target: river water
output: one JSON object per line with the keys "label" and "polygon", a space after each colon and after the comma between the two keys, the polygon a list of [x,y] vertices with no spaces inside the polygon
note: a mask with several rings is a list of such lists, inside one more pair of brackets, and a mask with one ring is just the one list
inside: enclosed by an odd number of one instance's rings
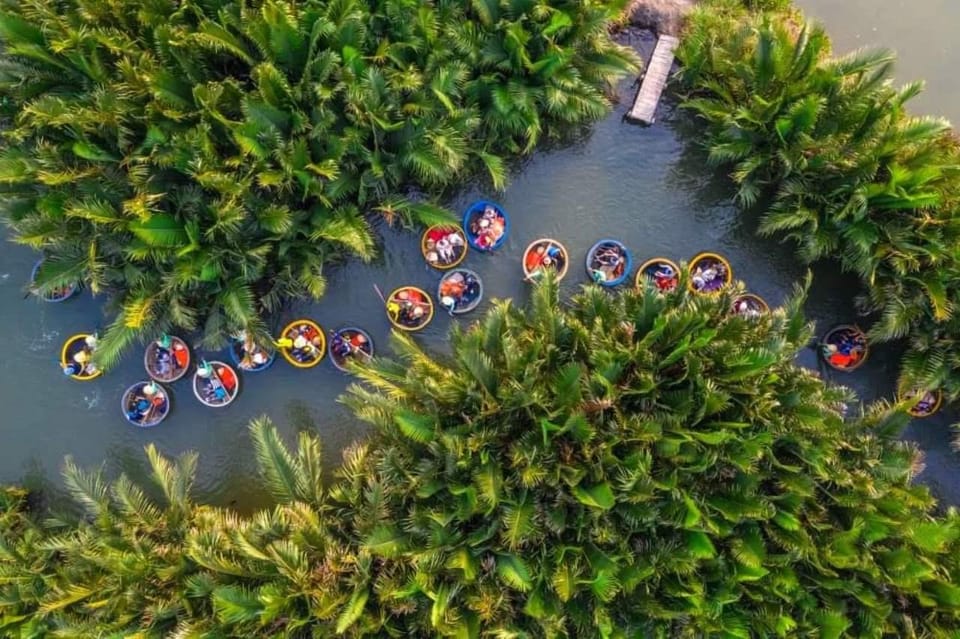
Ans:
{"label": "river water", "polygon": [[[21,358],[4,358],[0,368],[0,435],[0,481],[54,486],[65,454],[86,467],[105,463],[109,472],[143,473],[143,447],[152,442],[168,455],[196,449],[201,457],[197,489],[203,499],[248,509],[263,501],[253,477],[254,462],[246,425],[251,418],[267,413],[290,440],[297,429],[314,427],[322,437],[328,468],[338,463],[343,448],[366,432],[337,399],[351,380],[325,361],[313,370],[299,371],[279,360],[268,372],[243,376],[241,394],[228,409],[205,409],[193,398],[187,378],[172,386],[174,412],[160,427],[144,431],[128,426],[120,415],[119,398],[126,386],[144,377],[141,351],[131,352],[117,369],[90,383],[65,381],[56,364],[59,347],[66,336],[103,326],[102,302],[85,293],[63,304],[44,304],[23,295],[34,254],[23,248],[6,243],[0,252],[0,329]],[[530,294],[520,275],[520,256],[527,243],[541,236],[559,238],[570,250],[572,265],[563,286],[571,293],[588,279],[583,266],[586,250],[600,237],[619,237],[633,252],[635,263],[657,255],[686,260],[703,249],[721,252],[731,259],[735,276],[772,304],[779,304],[806,272],[792,260],[792,248],[754,236],[754,222],[736,213],[724,178],[704,169],[703,159],[683,143],[682,120],[666,101],[658,124],[646,129],[621,121],[635,90],[628,81],[622,86],[620,106],[579,141],[556,150],[539,152],[517,169],[506,192],[500,195],[466,189],[450,206],[458,211],[478,196],[492,196],[510,212],[512,228],[506,245],[493,255],[470,254],[464,264],[483,276],[487,299],[477,311],[482,312],[491,298],[511,298],[522,304]],[[383,228],[384,250],[375,264],[350,263],[330,273],[328,293],[321,303],[296,305],[277,319],[277,327],[295,317],[310,316],[327,329],[350,325],[366,327],[383,353],[389,329],[374,283],[384,291],[409,283],[434,292],[440,274],[426,267],[420,254],[418,234]],[[947,426],[952,416],[943,415],[910,426],[904,436],[919,441],[927,453],[928,469],[922,478],[949,502],[960,503],[960,481],[952,478],[957,459],[950,457]],[[858,284],[827,264],[818,266],[807,310],[821,331],[835,323],[857,320],[849,301]],[[838,374],[834,379],[855,388],[865,401],[890,396],[898,365],[895,347],[876,347],[866,365],[853,375]],[[446,334],[453,320],[441,312],[417,338],[425,347],[442,352]],[[817,365],[813,351],[798,356],[803,365]]]}

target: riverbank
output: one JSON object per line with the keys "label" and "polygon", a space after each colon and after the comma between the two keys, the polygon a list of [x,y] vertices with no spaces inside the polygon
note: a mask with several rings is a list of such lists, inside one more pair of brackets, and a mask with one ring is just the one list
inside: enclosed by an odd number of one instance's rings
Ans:
{"label": "riverbank", "polygon": [[685,16],[691,11],[696,4],[696,0],[634,0],[625,11],[629,24],[641,28],[650,29],[658,34],[679,35],[682,29]]}

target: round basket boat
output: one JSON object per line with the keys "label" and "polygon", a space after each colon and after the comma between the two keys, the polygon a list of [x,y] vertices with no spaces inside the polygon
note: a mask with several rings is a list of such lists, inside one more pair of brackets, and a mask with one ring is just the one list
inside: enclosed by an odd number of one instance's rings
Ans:
{"label": "round basket boat", "polygon": [[467,313],[475,309],[481,301],[483,296],[483,285],[482,280],[476,272],[468,269],[459,268],[445,274],[441,279],[438,285],[437,297],[441,308],[445,309],[452,314],[462,314]]}
{"label": "round basket boat", "polygon": [[638,289],[642,288],[644,280],[649,281],[658,293],[667,293],[675,291],[680,281],[680,270],[677,264],[668,258],[656,257],[643,263],[638,270],[636,277],[635,284]]}
{"label": "round basket boat", "polygon": [[[205,362],[198,367],[193,376],[193,391],[198,400],[203,404],[212,408],[218,408],[227,406],[235,399],[239,391],[239,379],[236,372],[231,366],[219,361]],[[206,376],[204,372],[210,372]]]}
{"label": "round basket boat", "polygon": [[146,347],[144,357],[144,366],[149,376],[154,380],[166,383],[172,383],[180,379],[186,374],[191,362],[191,355],[189,347],[183,339],[175,336],[164,336],[152,342]]}
{"label": "round basket boat", "polygon": [[232,361],[240,370],[251,373],[263,371],[271,367],[276,358],[276,349],[271,345],[263,345],[242,337],[234,337],[229,344],[229,353]]}
{"label": "round basket boat", "polygon": [[322,328],[316,323],[308,319],[300,319],[292,322],[284,328],[278,341],[279,349],[284,358],[292,365],[298,368],[311,368],[317,365],[323,358],[326,352],[326,339]]}
{"label": "round basket boat", "polygon": [[869,354],[869,348],[865,333],[858,327],[851,325],[840,325],[831,329],[823,338],[820,345],[821,355],[828,366],[839,371],[849,372],[857,369],[866,361]]}
{"label": "round basket boat", "polygon": [[908,393],[904,398],[908,400],[918,400],[908,411],[911,416],[917,418],[924,418],[929,417],[937,413],[941,407],[943,402],[943,394],[941,390],[937,390],[924,392],[922,396],[917,399],[920,393],[915,391]]}
{"label": "round basket boat", "polygon": [[441,270],[445,270],[453,268],[460,264],[466,257],[467,251],[466,235],[460,226],[442,225],[434,225],[426,230],[421,239],[421,251],[429,266]]}
{"label": "round basket boat", "polygon": [[428,325],[434,316],[434,304],[429,295],[421,289],[413,286],[406,286],[395,289],[387,298],[386,307],[388,319],[393,326],[403,331],[419,331]]}
{"label": "round basket boat", "polygon": [[731,284],[733,275],[732,268],[727,260],[718,254],[706,252],[696,255],[689,264],[689,272],[688,287],[691,292],[699,294],[710,295],[718,293]]}
{"label": "round basket boat", "polygon": [[72,379],[78,381],[89,381],[102,375],[102,370],[93,365],[90,360],[96,347],[96,334],[76,334],[66,340],[61,350],[60,363],[62,372]]}
{"label": "round basket boat", "polygon": [[79,290],[79,283],[74,283],[59,287],[45,294],[41,294],[35,290],[35,286],[36,278],[44,261],[41,257],[33,266],[30,277],[31,289],[38,298],[45,302],[52,303],[57,303],[62,302],[74,296]]}
{"label": "round basket boat", "polygon": [[612,239],[602,239],[592,246],[587,254],[585,266],[588,274],[595,283],[605,287],[615,287],[623,283],[629,276],[632,266],[632,258],[630,252],[622,242]]}
{"label": "round basket boat", "polygon": [[160,424],[168,415],[171,409],[171,399],[167,390],[157,382],[150,380],[139,382],[129,387],[124,393],[121,399],[121,410],[124,417],[131,425],[141,428],[148,428]]}
{"label": "round basket boat", "polygon": [[341,371],[348,372],[348,363],[351,361],[366,362],[374,356],[374,343],[368,332],[358,327],[346,327],[331,333],[331,338],[329,342],[329,353],[332,364]]}
{"label": "round basket boat", "polygon": [[466,210],[463,216],[462,227],[466,235],[469,245],[477,251],[486,252],[492,251],[501,247],[505,241],[509,232],[509,219],[506,213],[500,205],[486,200],[480,200],[471,204]]}
{"label": "round basket boat", "polygon": [[559,241],[549,238],[541,238],[530,243],[523,253],[522,264],[525,280],[529,282],[539,280],[547,269],[552,269],[556,274],[556,280],[561,280],[567,273],[569,266],[569,256],[566,248]]}
{"label": "round basket boat", "polygon": [[731,306],[731,313],[748,319],[752,319],[769,312],[769,306],[760,296],[753,294],[747,293],[737,297],[733,302]]}

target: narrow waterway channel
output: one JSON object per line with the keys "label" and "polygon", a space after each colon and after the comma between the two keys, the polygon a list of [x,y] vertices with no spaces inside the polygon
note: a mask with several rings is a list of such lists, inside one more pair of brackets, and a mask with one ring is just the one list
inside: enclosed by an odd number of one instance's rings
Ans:
{"label": "narrow waterway channel", "polygon": [[[140,350],[130,353],[114,372],[90,383],[65,381],[56,364],[58,348],[67,336],[103,325],[102,302],[86,293],[64,304],[44,304],[23,295],[34,254],[6,243],[0,254],[0,330],[20,358],[5,358],[0,366],[0,430],[4,444],[0,451],[0,481],[55,482],[65,454],[86,467],[105,462],[110,472],[122,470],[138,474],[143,465],[142,447],[153,441],[167,455],[195,449],[201,456],[198,488],[203,498],[219,504],[256,505],[259,495],[252,480],[253,457],[245,424],[262,413],[271,416],[287,436],[312,422],[323,439],[328,465],[337,464],[341,450],[365,431],[336,400],[351,380],[325,362],[314,370],[298,371],[279,360],[268,372],[243,376],[240,397],[226,410],[203,409],[193,397],[187,379],[173,385],[174,414],[158,428],[142,431],[125,424],[117,407],[124,387],[144,377]],[[731,203],[729,186],[686,147],[679,131],[682,120],[666,104],[660,124],[646,129],[621,121],[635,88],[625,81],[620,105],[577,143],[538,153],[517,170],[505,194],[493,195],[474,187],[449,204],[458,210],[478,196],[494,196],[511,214],[512,228],[508,243],[494,255],[471,254],[465,263],[483,276],[487,298],[511,298],[523,304],[529,293],[520,276],[520,254],[530,241],[544,235],[560,239],[571,252],[572,266],[563,286],[571,293],[587,280],[583,262],[587,249],[597,238],[616,237],[628,244],[636,261],[659,255],[686,260],[700,250],[716,250],[730,257],[736,276],[772,304],[779,304],[807,271],[794,261],[791,247],[757,238],[752,221],[741,218]],[[322,302],[291,307],[276,323],[299,316],[314,317],[325,329],[357,324],[369,329],[382,353],[387,343],[388,325],[373,284],[384,290],[410,283],[434,292],[440,274],[426,267],[419,252],[417,234],[382,228],[384,243],[382,258],[375,264],[350,263],[330,273],[329,292]],[[960,502],[960,482],[955,478],[958,461],[949,450],[947,427],[952,416],[941,416],[912,425],[904,436],[920,441],[927,452],[928,469],[924,477],[948,502]],[[821,331],[834,323],[857,320],[849,299],[858,286],[827,263],[817,268],[807,311]],[[855,388],[866,402],[891,393],[897,368],[896,349],[880,346],[861,370],[834,379]],[[417,339],[429,348],[442,351],[452,319],[441,313]],[[801,364],[816,366],[813,351],[800,354]]]}

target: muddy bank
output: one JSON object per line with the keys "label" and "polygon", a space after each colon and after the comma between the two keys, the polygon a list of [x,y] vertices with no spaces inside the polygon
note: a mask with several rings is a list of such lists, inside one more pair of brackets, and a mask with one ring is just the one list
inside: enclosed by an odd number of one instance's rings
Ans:
{"label": "muddy bank", "polygon": [[633,26],[650,29],[659,34],[679,35],[685,15],[696,5],[696,0],[634,0],[626,11],[627,20]]}

